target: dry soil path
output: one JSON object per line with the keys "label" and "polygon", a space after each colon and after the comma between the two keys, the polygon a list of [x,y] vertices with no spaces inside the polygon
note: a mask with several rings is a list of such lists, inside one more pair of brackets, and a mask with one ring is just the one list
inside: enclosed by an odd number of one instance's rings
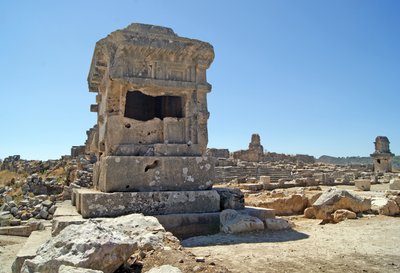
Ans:
{"label": "dry soil path", "polygon": [[10,236],[0,235],[0,273],[10,273],[12,264],[13,263],[18,252],[23,246],[25,243],[27,239],[27,237],[14,236]]}
{"label": "dry soil path", "polygon": [[380,216],[373,216],[355,220],[349,220],[336,224],[318,225],[320,221],[300,218],[294,219],[296,226],[293,231],[266,232],[238,235],[218,235],[196,237],[183,241],[184,245],[197,256],[206,256],[207,260],[225,266],[233,272],[364,272],[400,272],[400,218]]}

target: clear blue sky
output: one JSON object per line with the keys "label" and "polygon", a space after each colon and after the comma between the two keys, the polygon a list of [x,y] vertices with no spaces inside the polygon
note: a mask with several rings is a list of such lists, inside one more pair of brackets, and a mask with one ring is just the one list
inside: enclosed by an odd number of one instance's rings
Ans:
{"label": "clear blue sky", "polygon": [[209,147],[228,148],[232,151],[247,147],[251,133],[259,133],[265,149],[280,153],[343,156],[356,155],[367,156],[374,150],[373,141],[376,136],[385,135],[390,139],[392,152],[400,155],[400,1],[396,0],[277,1],[162,1],[141,0],[105,1],[97,0],[41,1],[1,0],[0,5],[0,82],[0,159],[16,153],[27,159],[54,159],[70,152],[70,146],[83,144],[86,137],[85,131],[96,122],[96,114],[89,112],[89,105],[95,102],[95,95],[87,90],[87,76],[95,43],[114,30],[123,28],[133,22],[153,24],[171,27],[178,35],[211,42],[215,50],[215,60],[208,72],[208,81],[214,86],[208,98],[208,104],[211,115],[209,121]]}

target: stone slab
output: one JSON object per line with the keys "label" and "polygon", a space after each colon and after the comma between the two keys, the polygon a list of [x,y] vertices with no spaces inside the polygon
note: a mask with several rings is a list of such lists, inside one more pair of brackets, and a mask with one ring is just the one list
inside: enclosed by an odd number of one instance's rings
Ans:
{"label": "stone slab", "polygon": [[76,205],[78,210],[84,218],[109,217],[114,217],[134,213],[142,213],[145,215],[158,215],[184,213],[195,213],[216,212],[220,210],[220,196],[215,190],[203,191],[180,191],[158,192],[126,192],[106,193],[93,190],[91,191],[87,190],[81,191],[76,189],[77,197],[77,201]]}
{"label": "stone slab", "polygon": [[254,191],[259,191],[263,189],[264,188],[264,184],[260,183],[243,183],[245,184],[242,184],[239,186],[245,190]]}
{"label": "stone slab", "polygon": [[52,236],[56,236],[57,235],[66,227],[73,224],[81,224],[86,221],[81,215],[77,215],[79,216],[61,216],[57,217],[52,220]]}
{"label": "stone slab", "polygon": [[12,272],[15,273],[19,273],[25,260],[34,258],[39,247],[49,239],[51,238],[51,230],[49,229],[44,229],[46,230],[37,231],[33,231],[22,248],[20,249],[12,266]]}
{"label": "stone slab", "polygon": [[32,228],[31,226],[24,225],[22,226],[12,226],[0,227],[0,235],[18,236],[27,237],[31,234],[33,229]]}
{"label": "stone slab", "polygon": [[215,212],[213,213],[197,213],[179,214],[159,215],[155,215],[155,216],[163,227],[168,231],[172,233],[180,239],[183,239],[195,236],[206,235],[214,234],[219,232],[220,222],[220,212]]}
{"label": "stone slab", "polygon": [[275,211],[274,209],[255,207],[247,206],[242,210],[238,210],[239,213],[243,213],[257,218],[261,220],[262,221],[266,219],[271,219],[275,218]]}
{"label": "stone slab", "polygon": [[98,170],[100,170],[98,184],[98,189],[103,192],[134,192],[139,191],[143,192],[154,191],[181,191],[204,190],[211,189],[214,178],[214,171],[215,159],[211,157],[179,157],[133,156],[108,156],[101,158]]}
{"label": "stone slab", "polygon": [[[186,238],[194,236],[204,235],[218,233],[220,223],[219,216],[220,212],[213,212],[209,213],[192,213],[178,214],[158,215],[154,215],[166,230],[171,232],[176,236],[180,238]],[[67,215],[65,216],[58,216],[53,219],[53,224],[52,235],[54,236],[58,234],[66,227],[73,224],[81,224],[88,220],[83,218],[81,215]],[[71,202],[63,202],[63,206],[66,211],[76,210],[76,208],[72,206]],[[100,222],[107,218],[96,218],[92,220]]]}
{"label": "stone slab", "polygon": [[53,219],[58,217],[67,216],[80,216],[80,215],[76,210],[76,208],[72,206],[72,201],[70,200],[64,200],[66,201],[58,202],[56,204],[56,208],[57,208],[54,214],[53,215]]}
{"label": "stone slab", "polygon": [[356,188],[363,191],[369,191],[371,187],[371,181],[368,179],[358,179],[354,181],[355,185]]}
{"label": "stone slab", "polygon": [[390,190],[400,190],[400,178],[396,179],[394,179],[390,180],[389,187]]}
{"label": "stone slab", "polygon": [[200,148],[199,145],[195,144],[190,145],[184,144],[154,144],[154,152],[155,156],[201,156]]}

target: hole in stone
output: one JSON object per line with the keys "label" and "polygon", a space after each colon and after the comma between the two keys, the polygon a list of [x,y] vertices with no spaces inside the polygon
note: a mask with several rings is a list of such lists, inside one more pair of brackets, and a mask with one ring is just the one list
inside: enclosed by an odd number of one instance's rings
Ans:
{"label": "hole in stone", "polygon": [[381,160],[379,158],[377,161],[378,164],[381,164]]}
{"label": "hole in stone", "polygon": [[125,125],[126,128],[130,128],[132,126],[128,123],[126,124]]}
{"label": "hole in stone", "polygon": [[148,137],[151,133],[149,132],[147,133]]}
{"label": "hole in stone", "polygon": [[146,95],[139,91],[131,91],[126,93],[126,102],[124,116],[130,118],[142,121],[146,121],[155,118],[164,119],[162,118],[168,117],[183,118],[183,102],[182,97],[176,96],[155,96],[155,97]]}
{"label": "hole in stone", "polygon": [[158,160],[156,160],[151,164],[146,166],[145,168],[145,172],[149,171],[148,170],[156,168],[158,164]]}
{"label": "hole in stone", "polygon": [[126,189],[129,189],[131,187],[128,185],[126,185]]}

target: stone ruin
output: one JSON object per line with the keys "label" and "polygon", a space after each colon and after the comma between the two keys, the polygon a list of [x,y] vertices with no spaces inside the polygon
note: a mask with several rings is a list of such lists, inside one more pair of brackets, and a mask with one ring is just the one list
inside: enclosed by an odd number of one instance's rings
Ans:
{"label": "stone ruin", "polygon": [[127,28],[113,32],[96,43],[88,78],[90,92],[97,92],[96,104],[91,106],[91,111],[97,112],[97,125],[88,133],[87,154],[96,153],[98,160],[94,167],[93,183],[96,190],[82,189],[75,189],[71,201],[84,218],[99,217],[112,217],[133,213],[142,213],[146,215],[154,215],[196,213],[211,213],[220,211],[220,197],[216,190],[212,190],[214,175],[214,158],[205,156],[208,141],[207,122],[209,115],[207,108],[207,93],[211,91],[211,86],[206,79],[206,71],[213,61],[214,55],[213,47],[209,43],[177,36],[171,28],[140,24],[131,24]]}
{"label": "stone ruin", "polygon": [[389,145],[390,143],[387,137],[385,136],[377,136],[374,143],[375,145],[375,152],[370,156],[374,159],[373,160],[374,171],[377,172],[383,173],[388,172],[392,172],[392,160],[395,154],[391,153]]}
{"label": "stone ruin", "polygon": [[234,159],[238,159],[243,161],[254,162],[258,162],[263,161],[264,152],[264,148],[261,144],[260,137],[258,134],[253,134],[251,137],[251,143],[250,141],[248,150],[243,150],[237,151],[233,153],[233,157]]}

